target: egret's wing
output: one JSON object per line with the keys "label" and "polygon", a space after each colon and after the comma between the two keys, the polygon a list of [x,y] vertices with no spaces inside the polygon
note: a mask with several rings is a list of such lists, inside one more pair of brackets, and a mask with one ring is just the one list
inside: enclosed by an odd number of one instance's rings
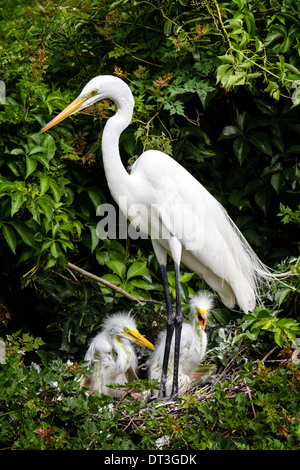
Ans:
{"label": "egret's wing", "polygon": [[[153,201],[151,210],[155,215],[151,220],[150,227],[166,250],[168,248],[167,237],[173,236],[179,239],[183,247],[182,260],[185,265],[204,278],[211,287],[218,292],[223,302],[230,307],[234,307],[235,300],[246,313],[255,307],[258,281],[269,271],[260,261],[221,205],[196,179],[174,160],[161,152],[150,151],[142,154],[134,170],[134,174],[138,174],[145,179],[144,187],[145,199]],[[159,221],[166,237],[159,238]],[[151,192],[148,187],[151,186]]]}
{"label": "egret's wing", "polygon": [[94,393],[101,393],[103,390],[103,383],[102,368],[100,359],[90,363],[90,367],[92,372],[90,377],[88,378],[85,377],[82,382],[82,385],[85,386],[89,387],[92,391]]}
{"label": "egret's wing", "polygon": [[110,353],[112,348],[111,349],[111,345],[109,342],[105,333],[101,332],[93,338],[85,355],[85,360],[91,362],[96,361],[94,360],[101,358],[104,354],[104,356]]}
{"label": "egret's wing", "polygon": [[87,351],[85,355],[85,360],[89,362],[89,365],[92,372],[90,380],[85,383],[92,389],[93,393],[99,392],[99,393],[103,392],[103,387],[105,384],[104,376],[108,366],[113,362],[112,357],[112,349],[110,344],[105,333],[101,332],[92,340]]}

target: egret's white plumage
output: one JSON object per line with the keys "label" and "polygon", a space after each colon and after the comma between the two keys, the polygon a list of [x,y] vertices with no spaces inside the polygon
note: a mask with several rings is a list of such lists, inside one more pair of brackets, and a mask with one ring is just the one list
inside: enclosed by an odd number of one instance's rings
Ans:
{"label": "egret's white plumage", "polygon": [[[252,311],[255,306],[258,286],[260,281],[272,277],[267,269],[262,263],[219,203],[193,176],[171,157],[160,151],[150,150],[143,153],[132,166],[131,174],[128,174],[120,159],[118,144],[120,134],[130,124],[134,106],[134,101],[130,88],[123,80],[112,76],[99,76],[94,78],[86,85],[77,99],[58,116],[48,123],[41,132],[45,131],[70,115],[104,98],[110,98],[117,103],[117,113],[107,121],[102,138],[102,153],[107,181],[112,195],[126,216],[145,233],[150,235],[154,241],[154,248],[160,263],[164,262],[167,252],[183,263],[206,281],[211,288],[218,293],[223,303],[231,309],[237,304],[246,312]],[[175,254],[171,242],[174,239],[178,240],[182,250],[181,257],[178,249]],[[144,211],[137,212],[143,205]]]}
{"label": "egret's white plumage", "polygon": [[[84,88],[79,96],[63,111],[45,126],[40,132],[44,132],[68,116],[89,106],[100,100],[108,98],[114,100],[117,106],[116,114],[107,120],[102,137],[102,155],[107,182],[111,193],[121,210],[137,229],[150,235],[155,253],[161,268],[163,285],[166,299],[168,331],[165,356],[168,362],[168,350],[174,326],[177,346],[179,345],[182,319],[180,300],[179,266],[181,261],[204,280],[215,291],[226,306],[232,309],[237,303],[245,313],[254,310],[260,283],[273,278],[219,203],[193,176],[171,157],[162,152],[151,150],[144,152],[133,165],[130,174],[125,169],[119,153],[119,138],[123,130],[130,124],[134,106],[133,95],[128,85],[120,78],[105,75],[93,78]],[[174,317],[168,287],[166,267],[168,253],[174,259],[176,291],[176,312]],[[176,352],[176,366],[174,370],[178,370],[178,346]],[[176,374],[174,374],[174,393],[176,393]]]}
{"label": "egret's white plumage", "polygon": [[[182,325],[182,329],[180,347],[179,372],[179,384],[178,393],[181,394],[187,391],[193,379],[193,376],[205,355],[207,344],[207,336],[204,330],[207,316],[214,304],[213,295],[207,291],[201,291],[192,297],[190,301],[190,306],[191,318],[190,323],[184,322]],[[165,340],[166,336],[166,329],[160,333],[157,341],[155,344],[155,350],[151,355],[148,361],[148,375],[150,379],[155,379],[160,380],[162,370]],[[175,341],[174,343],[174,336],[171,344],[169,362],[169,367],[166,384],[167,394],[171,393],[174,362]],[[153,396],[157,396],[159,392],[153,391]]]}
{"label": "egret's white plumage", "polygon": [[89,385],[93,393],[97,392],[116,397],[123,397],[125,392],[121,390],[109,388],[108,385],[115,383],[123,385],[126,383],[137,379],[138,360],[132,343],[136,343],[153,349],[153,345],[137,331],[135,320],[127,313],[120,312],[109,317],[105,320],[101,331],[92,341],[85,355],[85,360],[88,361],[92,370],[92,375]]}

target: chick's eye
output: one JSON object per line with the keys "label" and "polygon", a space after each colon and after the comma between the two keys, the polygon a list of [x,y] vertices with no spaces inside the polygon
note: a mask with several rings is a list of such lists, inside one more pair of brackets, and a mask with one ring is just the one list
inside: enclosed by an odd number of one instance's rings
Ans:
{"label": "chick's eye", "polygon": [[129,333],[127,332],[129,331],[127,327],[124,327],[123,330],[125,333]]}

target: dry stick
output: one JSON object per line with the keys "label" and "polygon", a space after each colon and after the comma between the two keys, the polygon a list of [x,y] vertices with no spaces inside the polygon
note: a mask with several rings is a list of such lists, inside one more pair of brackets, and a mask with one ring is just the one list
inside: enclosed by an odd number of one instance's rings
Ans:
{"label": "dry stick", "polygon": [[[68,267],[80,273],[81,274],[91,278],[97,281],[114,290],[127,298],[132,301],[138,302],[141,306],[145,303],[152,303],[164,306],[165,308],[165,304],[164,302],[151,299],[138,299],[127,292],[121,288],[89,272],[84,270],[69,262],[68,263]],[[71,282],[78,284],[78,280],[74,281],[69,280]],[[68,280],[68,279],[60,274],[59,275],[67,280]]]}
{"label": "dry stick", "polygon": [[77,286],[80,286],[81,284],[76,278],[72,272],[71,270],[68,270],[72,276],[73,279],[71,279],[58,272],[55,270],[51,269],[50,271],[57,276],[58,276],[63,279]]}
{"label": "dry stick", "polygon": [[250,388],[249,388],[247,383],[245,377],[243,377],[243,381],[246,387],[247,392],[250,400],[250,405],[251,403],[252,410],[254,417],[256,417],[256,413],[253,402],[251,393]]}
{"label": "dry stick", "polygon": [[245,347],[237,353],[227,365],[218,378],[214,384],[217,384],[225,374],[228,369],[232,363],[233,363],[236,358],[237,357],[247,348]]}
{"label": "dry stick", "polygon": [[278,347],[279,346],[276,346],[268,352],[261,361],[258,360],[258,361],[255,362],[262,362],[263,364],[267,359]]}
{"label": "dry stick", "polygon": [[136,298],[131,295],[127,292],[121,288],[89,272],[84,270],[85,269],[80,268],[73,264],[69,262],[68,263],[68,267],[78,272],[83,275],[88,277],[114,290],[122,295],[132,301],[138,302],[142,307],[143,303],[143,302]]}
{"label": "dry stick", "polygon": [[[75,285],[80,286],[81,282],[77,280],[76,276],[74,275],[70,269],[68,269],[68,271],[72,276],[74,280],[71,279],[52,269],[50,271],[56,275],[69,282]],[[135,299],[137,298],[131,296],[127,293],[129,297],[133,299],[133,301],[137,301],[140,303],[152,303],[160,305],[164,307],[165,307],[165,303],[161,301],[150,299]],[[120,294],[121,293],[123,293],[122,289],[118,288],[114,284],[108,283],[110,282],[102,280],[104,283],[109,285],[112,289],[116,290],[116,288],[121,290]],[[81,268],[76,267],[76,271],[81,272]],[[101,279],[101,278],[96,277],[98,278],[96,279]],[[89,277],[91,277],[90,274]]]}

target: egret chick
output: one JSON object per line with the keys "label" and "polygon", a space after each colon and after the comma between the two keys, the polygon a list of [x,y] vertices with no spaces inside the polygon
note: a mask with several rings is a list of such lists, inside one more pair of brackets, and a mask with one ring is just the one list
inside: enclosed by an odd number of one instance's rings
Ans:
{"label": "egret chick", "polygon": [[[214,303],[212,294],[207,291],[201,291],[193,296],[190,301],[191,320],[189,323],[185,322],[182,325],[180,347],[178,385],[178,394],[182,394],[187,391],[193,379],[193,376],[202,360],[205,354],[207,345],[207,337],[205,330],[207,316]],[[149,378],[160,380],[162,371],[164,350],[166,335],[166,329],[159,336],[155,348],[148,362],[149,368]],[[173,376],[175,342],[173,335],[170,350],[169,366],[167,373],[166,390],[168,396],[171,392]],[[157,397],[160,391],[153,391],[153,396]]]}
{"label": "egret chick", "polygon": [[89,385],[93,393],[99,392],[110,396],[122,398],[126,393],[122,390],[109,388],[108,385],[115,383],[123,385],[126,383],[137,379],[138,360],[134,349],[133,342],[152,349],[155,348],[148,340],[137,331],[135,320],[127,313],[121,312],[113,315],[105,320],[101,331],[92,341],[86,353],[85,358],[91,366],[93,370],[90,382],[85,385]]}

